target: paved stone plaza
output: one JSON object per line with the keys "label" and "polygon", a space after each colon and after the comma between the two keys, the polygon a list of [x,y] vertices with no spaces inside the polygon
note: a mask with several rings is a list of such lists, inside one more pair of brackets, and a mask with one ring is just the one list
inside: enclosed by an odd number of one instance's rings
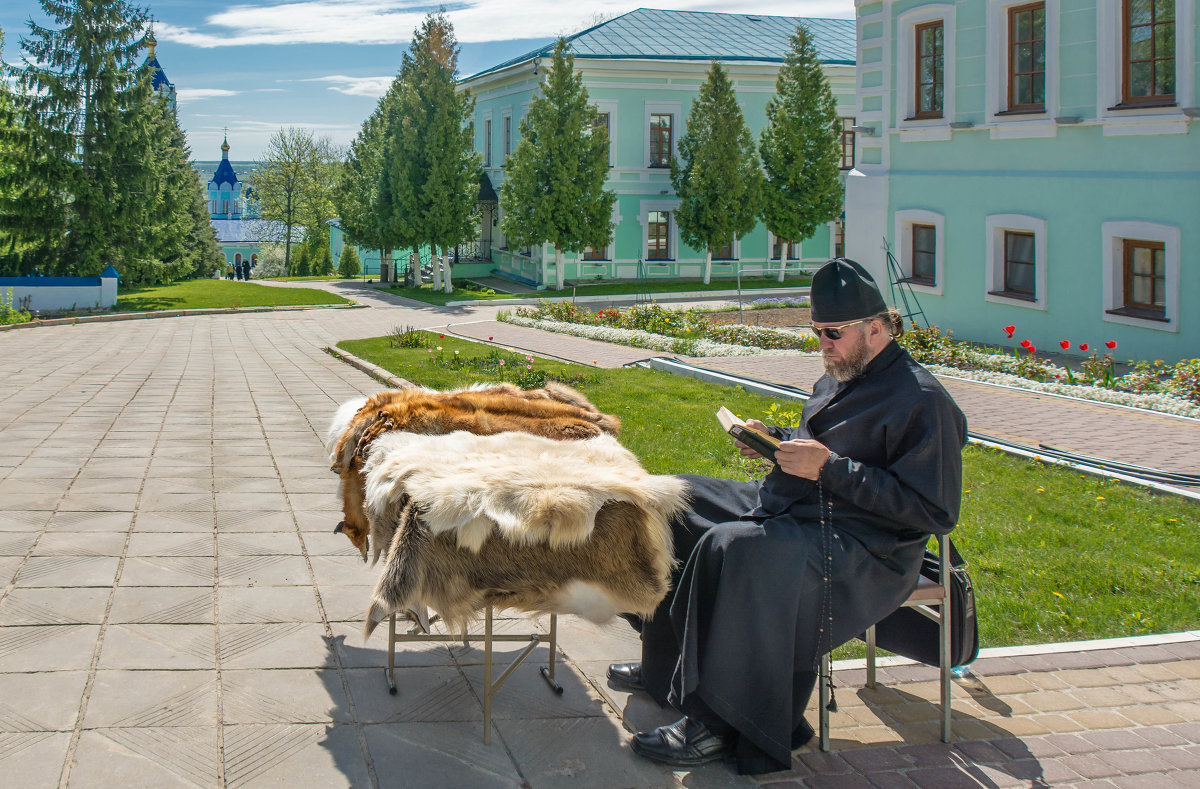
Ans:
{"label": "paved stone plaza", "polygon": [[[643,358],[649,353],[494,323],[495,307],[435,308],[375,295],[359,286],[332,285],[368,307],[88,323],[0,332],[0,774],[0,785],[18,787],[246,786],[473,787],[945,786],[1200,786],[1200,632],[1148,642],[986,654],[955,687],[955,744],[937,743],[934,669],[900,665],[882,671],[883,687],[867,691],[860,669],[839,671],[833,754],[797,750],[793,771],[753,781],[720,764],[676,773],[630,754],[628,732],[674,719],[643,698],[608,689],[602,677],[607,663],[637,658],[639,643],[623,621],[601,628],[565,617],[560,623],[562,697],[550,693],[537,672],[544,646],[495,697],[492,745],[482,738],[482,649],[458,644],[400,649],[397,696],[386,693],[384,629],[364,645],[360,625],[374,577],[343,536],[331,533],[341,514],[322,441],[337,403],[381,388],[378,382],[321,350],[341,340],[385,334],[396,326],[431,327],[605,367]],[[974,428],[1014,438],[1187,471],[1200,468],[1200,423],[956,383],[955,391]],[[808,360],[768,358],[703,363],[779,382],[810,386],[817,372]],[[498,626],[508,633],[545,627],[545,622],[506,618]]]}

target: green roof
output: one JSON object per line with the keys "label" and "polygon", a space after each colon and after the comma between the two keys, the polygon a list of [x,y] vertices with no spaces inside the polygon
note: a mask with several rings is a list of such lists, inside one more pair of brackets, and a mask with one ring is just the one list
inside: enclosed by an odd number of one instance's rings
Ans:
{"label": "green roof", "polygon": [[[790,44],[790,39],[799,24],[804,24],[813,37],[823,63],[855,65],[855,19],[820,19],[763,15],[662,10],[642,8],[625,14],[568,37],[575,60],[622,59],[643,59],[735,62],[739,61],[782,62]],[[542,47],[479,72],[462,80],[467,81],[539,57],[549,57],[555,44],[551,42]]]}

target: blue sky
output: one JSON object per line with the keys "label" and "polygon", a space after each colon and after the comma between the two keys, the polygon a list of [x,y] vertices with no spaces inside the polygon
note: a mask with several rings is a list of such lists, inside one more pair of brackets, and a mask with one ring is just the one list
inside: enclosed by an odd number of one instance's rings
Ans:
{"label": "blue sky", "polygon": [[[217,160],[224,129],[228,128],[231,160],[257,160],[271,135],[286,125],[304,127],[342,146],[349,144],[396,72],[412,32],[435,4],[414,0],[248,0],[244,2],[161,0],[146,5],[155,21],[158,59],[177,90],[180,120],[196,160]],[[822,17],[853,17],[853,0],[672,0],[668,2],[597,0],[585,6],[559,0],[451,0],[444,4],[461,44],[460,75],[468,75],[532,49],[556,37],[590,26],[596,14],[617,15],[641,7]],[[0,24],[5,36],[3,59],[10,64],[20,61],[19,39],[28,33],[27,19],[46,23],[37,0],[6,0],[0,4]]]}

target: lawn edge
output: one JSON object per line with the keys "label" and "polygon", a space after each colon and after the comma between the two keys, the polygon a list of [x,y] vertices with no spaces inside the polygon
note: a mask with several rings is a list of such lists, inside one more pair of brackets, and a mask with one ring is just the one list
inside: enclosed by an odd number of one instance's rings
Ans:
{"label": "lawn edge", "polygon": [[103,314],[105,315],[85,315],[37,320],[0,326],[0,331],[58,325],[73,325],[79,323],[106,322],[129,320],[191,316],[195,315],[252,313],[317,309],[341,309],[364,308],[369,305],[354,303],[346,304],[261,306],[256,307],[206,308]]}

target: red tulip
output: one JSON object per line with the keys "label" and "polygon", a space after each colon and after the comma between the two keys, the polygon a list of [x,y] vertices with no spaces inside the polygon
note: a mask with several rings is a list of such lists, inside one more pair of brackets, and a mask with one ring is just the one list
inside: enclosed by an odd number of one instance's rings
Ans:
{"label": "red tulip", "polygon": [[1027,339],[1023,340],[1022,340],[1020,344],[1023,347],[1028,348],[1033,344]]}
{"label": "red tulip", "polygon": [[488,338],[489,341],[492,341],[494,337],[490,336]]}
{"label": "red tulip", "polygon": [[1089,345],[1086,343],[1082,343],[1078,346],[1080,350],[1085,352],[1089,349]]}
{"label": "red tulip", "polygon": [[1105,344],[1106,347],[1111,350],[1117,347],[1117,341],[1107,341]]}
{"label": "red tulip", "polygon": [[1064,350],[1068,350],[1070,348],[1071,344],[1069,340],[1060,340],[1060,345]]}
{"label": "red tulip", "polygon": [[1026,346],[1026,350],[1031,354],[1032,354],[1036,353],[1037,349],[1034,345],[1030,344],[1031,345]]}
{"label": "red tulip", "polygon": [[1004,331],[1011,336],[1015,331],[1015,326],[1011,325],[1004,327]]}
{"label": "red tulip", "polygon": [[444,334],[439,334],[439,338],[444,338]]}

